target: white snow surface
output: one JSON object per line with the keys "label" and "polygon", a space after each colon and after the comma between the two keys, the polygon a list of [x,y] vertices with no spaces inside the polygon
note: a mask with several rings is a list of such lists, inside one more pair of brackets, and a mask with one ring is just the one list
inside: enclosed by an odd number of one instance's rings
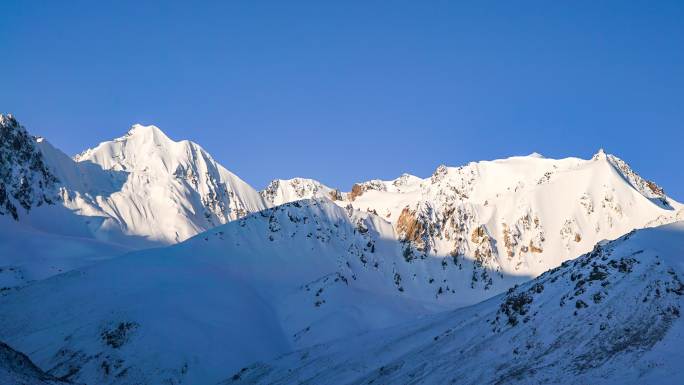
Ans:
{"label": "white snow surface", "polygon": [[221,384],[391,384],[400,383],[423,384],[681,384],[681,364],[684,360],[684,324],[681,313],[684,297],[684,223],[636,231],[611,242],[604,243],[588,253],[505,293],[477,305],[428,317],[400,326],[319,345],[289,354],[269,363],[258,363],[237,371]]}
{"label": "white snow surface", "polygon": [[[0,293],[6,292],[29,283],[120,255],[130,251],[128,247],[96,240],[86,234],[78,234],[80,223],[60,223],[64,227],[58,231],[48,231],[40,230],[23,220],[17,222],[7,217],[0,216]],[[47,214],[42,218],[38,218],[42,215],[29,215],[33,222],[44,221],[48,224],[60,225],[51,221],[55,217],[61,218],[63,213],[56,207],[46,207],[40,210],[40,214]],[[85,233],[88,229],[82,228],[81,232]],[[53,218],[48,215],[55,214]]]}
{"label": "white snow surface", "polygon": [[[296,202],[263,211],[218,227],[175,246],[140,251],[40,281],[0,298],[0,339],[25,352],[51,375],[85,383],[214,383],[231,371],[256,360],[271,358],[296,348],[371,329],[377,329],[445,308],[434,301],[433,289],[409,278],[414,266],[403,260],[396,239],[382,235],[392,233],[391,224],[366,213],[347,211],[326,199]],[[395,278],[398,272],[406,275],[405,296],[399,295]],[[441,271],[439,262],[419,265],[422,272]],[[483,298],[488,294],[479,292],[463,294]]]}
{"label": "white snow surface", "polygon": [[[438,256],[407,261],[389,223],[370,213],[341,208],[327,199],[291,202],[223,225],[174,246],[140,251],[40,281],[0,298],[0,338],[30,355],[34,362],[52,375],[79,382],[108,384],[143,383],[215,383],[255,361],[266,361],[285,353],[369,331],[378,331],[460,306],[478,303],[527,277],[502,275],[488,290],[470,284],[473,261],[462,259],[463,268],[445,268]],[[647,239],[655,254],[677,254],[681,226],[641,232],[634,239]],[[487,329],[496,327],[507,331],[506,317],[496,325],[477,319]],[[613,276],[614,294],[624,290],[621,275]],[[646,285],[651,278],[639,273],[629,276]],[[664,270],[669,265],[680,268],[670,257],[662,257]],[[472,314],[470,309],[446,318],[459,320],[460,314]],[[593,291],[581,297],[588,305]],[[566,309],[573,308],[576,298],[572,296]],[[601,268],[612,274],[620,267]],[[267,376],[264,383],[282,379]],[[439,286],[450,295],[438,294]],[[499,302],[486,308],[499,309]],[[659,288],[677,290],[674,285]],[[528,311],[517,318],[522,322]],[[551,302],[557,305],[559,293]],[[547,285],[548,276],[539,280]],[[559,311],[549,306],[544,311]],[[264,375],[259,368],[257,378]],[[329,379],[313,383],[329,383]]]}

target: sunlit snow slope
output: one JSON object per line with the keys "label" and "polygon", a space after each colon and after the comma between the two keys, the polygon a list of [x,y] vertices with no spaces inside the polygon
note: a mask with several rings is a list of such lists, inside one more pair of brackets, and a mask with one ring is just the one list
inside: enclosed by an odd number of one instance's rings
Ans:
{"label": "sunlit snow slope", "polygon": [[[267,207],[260,195],[251,187],[219,164],[197,144],[187,141],[174,142],[155,126],[134,125],[125,136],[99,145],[82,153],[74,158],[79,165],[95,164],[103,169],[117,174],[121,180],[117,190],[105,195],[76,190],[66,201],[67,206],[78,210],[85,215],[102,215],[107,218],[102,225],[103,233],[111,226],[123,228],[125,233],[165,244],[176,243],[205,230]],[[84,195],[96,196],[89,200]]]}
{"label": "sunlit snow slope", "polygon": [[373,212],[392,223],[400,239],[405,242],[405,257],[413,260],[432,255],[463,257],[476,261],[472,271],[472,285],[487,287],[498,278],[483,268],[502,274],[535,276],[589,250],[600,240],[616,238],[634,229],[663,224],[684,219],[683,206],[669,197],[654,183],[641,178],[620,159],[601,150],[590,160],[571,158],[557,160],[544,158],[537,154],[528,156],[472,163],[461,167],[440,166],[430,178],[424,180],[407,174],[393,181],[372,181],[356,184],[341,204],[349,204],[358,209]]}

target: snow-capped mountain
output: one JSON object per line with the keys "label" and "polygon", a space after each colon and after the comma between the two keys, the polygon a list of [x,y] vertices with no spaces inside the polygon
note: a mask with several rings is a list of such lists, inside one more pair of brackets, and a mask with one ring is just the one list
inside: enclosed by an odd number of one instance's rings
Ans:
{"label": "snow-capped mountain", "polygon": [[164,244],[173,244],[213,227],[266,208],[264,201],[254,189],[220,165],[200,146],[189,141],[174,142],[155,126],[134,125],[127,134],[112,141],[105,142],[74,157],[78,164],[96,164],[104,170],[117,173],[122,180],[117,190],[107,195],[99,195],[95,192],[76,190],[66,201],[66,205],[88,215],[105,216],[105,220],[97,231],[106,233],[110,227],[124,228],[124,233]]}
{"label": "snow-capped mountain", "polygon": [[86,151],[72,159],[43,138],[32,137],[11,115],[0,115],[0,156],[0,214],[8,214],[0,220],[0,288],[7,289],[133,250],[173,244],[213,227],[269,206],[254,189],[217,163],[200,146],[188,141],[174,142],[154,126],[134,125],[126,135]]}
{"label": "snow-capped mountain", "polygon": [[133,382],[212,383],[245,365],[299,349],[386,328],[427,316],[480,302],[591,250],[598,241],[617,238],[629,231],[684,219],[683,205],[669,198],[658,185],[642,178],[620,159],[601,151],[591,159],[546,159],[538,155],[472,163],[462,167],[440,166],[431,177],[424,179],[406,174],[392,181],[374,180],[354,185],[346,194],[310,179],[275,180],[260,193],[218,164],[200,146],[188,141],[174,142],[156,127],[135,125],[124,137],[105,142],[71,159],[42,138],[33,138],[12,118],[6,116],[1,164],[5,198],[0,225],[0,339],[26,353],[50,375],[86,383],[120,384]]}
{"label": "snow-capped mountain", "polygon": [[[176,243],[215,226],[272,206],[303,199],[326,198],[339,204],[374,213],[391,223],[403,244],[406,261],[440,256],[445,269],[459,269],[458,276],[464,276],[462,259],[474,260],[468,279],[472,288],[480,287],[487,290],[505,275],[534,276],[588,250],[598,241],[617,237],[632,229],[672,222],[684,216],[681,205],[668,197],[655,183],[643,179],[618,158],[601,151],[589,160],[574,158],[555,160],[538,155],[472,163],[462,167],[440,166],[431,177],[424,179],[406,174],[392,181],[374,180],[354,185],[350,192],[343,193],[310,179],[275,180],[259,193],[217,163],[198,145],[188,141],[174,142],[156,127],[135,125],[125,136],[99,145],[71,159],[42,138],[37,144],[49,169],[61,182],[61,205],[79,216],[90,234],[98,240],[135,249]],[[442,287],[442,294],[448,294],[453,287]]]}
{"label": "snow-capped mountain", "polygon": [[591,252],[478,305],[430,317],[402,326],[321,345],[295,352],[267,364],[255,364],[237,371],[221,384],[294,384],[307,383],[374,384],[410,383],[421,384],[568,384],[677,384],[681,382],[681,363],[684,359],[684,324],[681,313],[684,302],[684,222],[660,227],[636,231],[611,242],[598,245]]}
{"label": "snow-capped mountain", "polygon": [[405,243],[406,260],[417,260],[431,256],[453,257],[455,263],[445,265],[447,269],[457,268],[459,258],[475,260],[471,277],[473,286],[489,287],[499,277],[506,274],[536,276],[568,259],[589,251],[598,241],[616,238],[634,229],[668,223],[684,218],[683,206],[667,196],[659,186],[642,178],[620,159],[601,150],[591,159],[547,159],[538,154],[492,161],[475,162],[461,167],[440,166],[430,178],[422,179],[406,174],[393,181],[372,181],[356,184],[347,195],[351,207],[375,213],[392,223],[401,241]]}

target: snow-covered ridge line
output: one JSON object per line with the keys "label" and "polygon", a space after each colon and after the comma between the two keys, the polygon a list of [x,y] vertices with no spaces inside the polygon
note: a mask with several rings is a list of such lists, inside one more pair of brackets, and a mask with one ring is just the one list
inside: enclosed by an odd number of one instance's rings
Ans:
{"label": "snow-covered ridge line", "polygon": [[[61,206],[71,212],[66,216],[70,222],[81,222],[77,234],[128,248],[143,248],[177,243],[216,226],[277,205],[303,199],[319,198],[332,200],[338,205],[374,214],[391,224],[407,261],[437,257],[475,261],[470,272],[470,287],[489,288],[505,275],[536,275],[590,249],[597,241],[617,237],[632,229],[672,222],[684,216],[682,205],[666,196],[660,187],[640,177],[623,161],[601,151],[588,161],[578,158],[548,159],[535,154],[491,161],[473,162],[461,167],[440,166],[430,177],[422,179],[407,173],[392,181],[373,180],[355,185],[350,192],[344,193],[311,179],[274,180],[265,190],[258,192],[218,163],[198,145],[189,141],[173,141],[156,126],[134,125],[125,135],[85,151],[72,159],[42,139],[36,143],[48,168],[60,181]],[[462,265],[446,263],[445,268]]]}
{"label": "snow-covered ridge line", "polygon": [[262,197],[269,203],[274,206],[298,200],[318,198],[326,198],[337,201],[342,200],[343,196],[341,192],[324,185],[316,180],[305,178],[293,178],[288,180],[278,179],[271,181],[265,189],[259,192]]}

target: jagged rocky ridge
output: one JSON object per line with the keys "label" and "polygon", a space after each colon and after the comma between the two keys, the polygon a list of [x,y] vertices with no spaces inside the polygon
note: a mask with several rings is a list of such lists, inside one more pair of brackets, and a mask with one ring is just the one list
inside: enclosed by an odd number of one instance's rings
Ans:
{"label": "jagged rocky ridge", "polygon": [[336,201],[341,201],[344,195],[339,191],[326,186],[315,180],[303,178],[294,178],[287,180],[278,179],[271,181],[264,190],[260,191],[260,195],[269,203],[274,206],[294,201],[305,199],[323,198],[324,197]]}
{"label": "jagged rocky ridge", "polygon": [[238,370],[221,384],[275,384],[320,383],[355,384],[396,383],[519,384],[543,383],[548,384],[580,383],[611,384],[677,383],[680,379],[680,364],[683,357],[684,325],[681,312],[684,301],[684,224],[677,224],[633,232],[614,241],[598,245],[589,253],[549,271],[525,284],[513,287],[507,292],[475,306],[434,316],[403,326],[316,346],[286,355],[270,363],[260,363]]}
{"label": "jagged rocky ridge", "polygon": [[25,128],[19,124],[12,115],[0,115],[0,215],[10,215],[13,219],[18,220],[22,210],[26,213],[34,207],[53,203],[56,197],[55,190],[57,179],[46,166],[40,153],[36,148],[33,137],[29,135]]}

